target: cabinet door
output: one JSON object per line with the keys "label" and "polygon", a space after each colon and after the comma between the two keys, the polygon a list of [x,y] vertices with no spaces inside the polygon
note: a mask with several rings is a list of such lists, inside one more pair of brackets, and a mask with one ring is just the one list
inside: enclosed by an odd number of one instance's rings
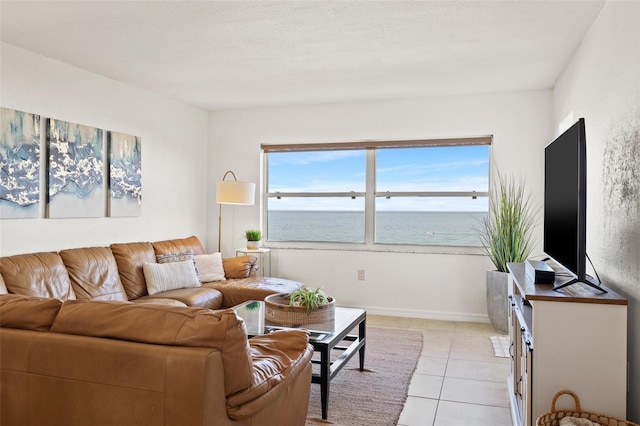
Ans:
{"label": "cabinet door", "polygon": [[516,407],[520,421],[520,426],[525,426],[525,420],[524,412],[526,408],[523,403],[523,373],[524,369],[522,364],[523,362],[523,345],[522,347],[524,329],[519,324],[516,316],[516,321],[514,329],[514,373],[513,377],[514,383],[514,388]]}
{"label": "cabinet door", "polygon": [[[509,357],[509,369],[512,388],[516,401],[518,402],[520,393],[519,386],[521,374],[520,373],[520,349],[521,345],[520,328],[519,322],[516,313],[516,304],[511,295],[510,297],[509,322],[509,334],[510,340]],[[519,403],[516,403],[516,407],[519,412]]]}
{"label": "cabinet door", "polygon": [[515,384],[514,377],[516,376],[515,369],[515,327],[517,327],[517,319],[514,310],[515,306],[515,302],[511,294],[509,297],[508,321],[509,335],[510,340],[509,355],[510,355],[509,362],[509,376],[512,381],[512,385],[514,390],[516,389]]}
{"label": "cabinet door", "polygon": [[521,392],[521,413],[522,425],[530,426],[534,423],[531,417],[531,370],[532,366],[533,350],[531,342],[526,332],[522,332],[521,337],[521,384],[520,388]]}

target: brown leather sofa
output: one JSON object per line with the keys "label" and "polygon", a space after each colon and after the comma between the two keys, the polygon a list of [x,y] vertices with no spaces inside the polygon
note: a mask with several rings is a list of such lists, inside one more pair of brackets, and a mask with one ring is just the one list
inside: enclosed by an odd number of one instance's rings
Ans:
{"label": "brown leather sofa", "polygon": [[301,283],[285,279],[255,277],[256,259],[253,255],[222,260],[226,280],[211,282],[149,294],[143,268],[146,263],[155,264],[159,257],[188,253],[205,254],[197,236],[182,239],[116,244],[105,247],[74,248],[60,251],[24,254],[0,258],[0,425],[303,425],[305,421],[309,398],[312,350],[305,332],[290,331],[247,339],[246,328],[231,309],[219,310],[248,300],[263,299],[267,294],[294,291]]}
{"label": "brown leather sofa", "polygon": [[[254,274],[257,268],[255,255],[223,259],[223,264],[226,280],[204,283],[196,288],[179,288],[149,295],[143,268],[144,263],[156,263],[158,257],[190,252],[194,255],[206,254],[198,237],[192,236],[187,238],[148,242],[115,243],[107,247],[97,247],[66,249],[59,252],[48,252],[24,254],[0,258],[0,293],[9,293],[69,300],[95,300],[120,301],[202,307],[212,309],[234,306],[248,300],[263,300],[268,294],[292,292],[300,286],[300,282],[272,277],[258,277]],[[2,278],[6,286],[1,285]]]}
{"label": "brown leather sofa", "polygon": [[[71,288],[58,275],[38,284],[67,300],[8,294],[0,297],[0,425],[217,425],[304,425],[310,392],[312,350],[306,332],[297,330],[283,331],[247,339],[246,328],[231,309],[214,311],[207,309],[150,303],[140,304],[116,301],[74,300],[70,297]],[[99,291],[106,298],[118,293],[103,289],[85,288],[86,292]],[[34,263],[31,277],[38,280],[37,267]],[[48,264],[48,254],[39,260]],[[57,263],[60,276],[65,269]],[[113,274],[103,269],[102,275]]]}

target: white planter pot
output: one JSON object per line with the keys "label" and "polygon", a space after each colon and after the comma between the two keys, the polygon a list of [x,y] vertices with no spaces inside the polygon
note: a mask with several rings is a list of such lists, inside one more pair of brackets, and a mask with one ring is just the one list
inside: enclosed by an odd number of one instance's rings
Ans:
{"label": "white planter pot", "polygon": [[247,241],[247,249],[251,250],[255,250],[261,247],[261,241]]}
{"label": "white planter pot", "polygon": [[487,271],[486,278],[486,288],[487,310],[490,322],[496,330],[504,334],[508,333],[508,273],[495,270]]}

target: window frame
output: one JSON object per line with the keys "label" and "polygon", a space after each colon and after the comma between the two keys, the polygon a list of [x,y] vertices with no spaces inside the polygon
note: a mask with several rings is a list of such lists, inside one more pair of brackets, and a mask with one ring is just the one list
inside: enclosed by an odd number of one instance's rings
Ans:
{"label": "window frame", "polygon": [[[493,135],[467,137],[409,140],[382,140],[355,142],[342,142],[291,144],[261,144],[263,160],[263,176],[261,190],[262,223],[265,230],[265,242],[269,247],[287,249],[325,249],[335,251],[348,250],[390,252],[417,252],[453,254],[484,254],[482,247],[470,246],[423,245],[385,243],[375,242],[375,234],[376,198],[398,197],[489,197],[489,191],[439,191],[376,192],[376,153],[378,149],[391,148],[406,148],[489,145],[489,168],[488,172],[489,186],[491,185],[491,166]],[[282,198],[283,197],[346,197],[355,198],[364,197],[365,229],[365,243],[337,242],[283,241],[272,241],[268,239],[268,198]],[[332,150],[366,150],[365,174],[365,192],[313,192],[309,193],[297,192],[267,192],[269,185],[269,153],[280,152],[329,151]]]}

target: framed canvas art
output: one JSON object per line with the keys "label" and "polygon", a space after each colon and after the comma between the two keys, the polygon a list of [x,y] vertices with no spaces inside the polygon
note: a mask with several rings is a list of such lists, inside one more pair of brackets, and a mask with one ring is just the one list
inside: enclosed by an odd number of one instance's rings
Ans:
{"label": "framed canvas art", "polygon": [[48,218],[104,217],[106,210],[104,179],[103,140],[103,130],[97,128],[49,118],[47,129],[48,167]]}
{"label": "framed canvas art", "polygon": [[109,216],[114,217],[129,217],[141,215],[142,201],[142,173],[141,150],[141,137],[110,131],[109,136]]}
{"label": "framed canvas art", "polygon": [[40,170],[41,166],[40,153],[40,115],[0,107],[0,219],[9,218],[36,218],[40,216]]}

